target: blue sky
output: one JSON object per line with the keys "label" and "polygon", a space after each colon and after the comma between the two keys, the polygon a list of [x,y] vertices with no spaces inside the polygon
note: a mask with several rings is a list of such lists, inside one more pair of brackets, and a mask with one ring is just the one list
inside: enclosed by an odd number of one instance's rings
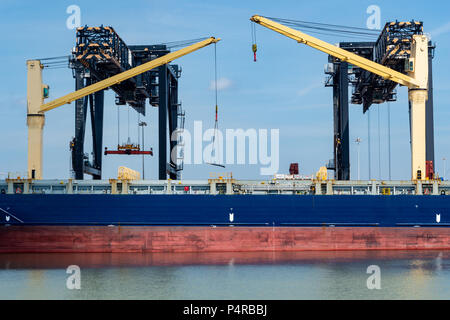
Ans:
{"label": "blue sky", "polygon": [[[395,1],[344,1],[345,5],[337,1],[143,1],[32,1],[2,0],[0,4],[1,50],[2,69],[0,80],[0,172],[26,172],[26,59],[68,55],[75,43],[75,32],[66,28],[67,6],[74,4],[81,8],[81,25],[112,25],[127,44],[147,44],[189,39],[212,35],[223,39],[218,45],[218,76],[228,81],[227,87],[219,92],[219,128],[267,129],[276,128],[280,129],[280,173],[287,172],[291,162],[299,162],[301,174],[312,174],[332,157],[332,90],[323,86],[324,79],[323,68],[328,56],[257,25],[258,63],[252,62],[250,23],[248,19],[254,14],[310,21],[365,27],[368,16],[366,10],[369,5],[378,5],[381,10],[381,21],[417,19],[424,21],[425,32],[431,33],[433,41],[437,43],[434,74],[436,168],[442,175],[444,164],[442,158],[450,156],[450,80],[448,61],[450,54],[450,3],[442,1],[427,2]],[[180,82],[180,99],[186,112],[186,129],[192,129],[194,120],[202,120],[205,126],[214,127],[214,93],[209,87],[214,76],[213,50],[211,46],[177,60],[183,70]],[[70,155],[69,143],[74,133],[74,104],[61,107],[46,114],[46,125],[44,135],[44,178],[69,178]],[[391,105],[392,179],[410,179],[410,153],[407,102],[407,88],[398,88],[398,101]],[[388,178],[387,125],[387,104],[372,107],[371,113],[372,141],[372,178]],[[350,105],[350,136],[352,141],[361,136],[361,179],[368,178],[367,115],[363,115],[360,106]],[[50,85],[52,99],[72,91],[75,85],[70,69],[44,71],[44,82]],[[113,148],[117,143],[117,114],[113,91],[106,92],[105,111],[104,145]],[[115,177],[118,165],[124,165],[140,171],[141,161],[140,157],[111,156],[104,159],[104,178]],[[146,142],[157,151],[157,109],[148,106]],[[185,165],[184,179],[208,178],[210,172],[216,172],[218,168],[205,165]],[[236,178],[264,178],[259,175],[259,165],[227,166],[226,171],[232,171]],[[146,159],[146,178],[157,178],[157,157]],[[357,176],[356,145],[351,143],[352,177]],[[378,112],[380,112],[381,174],[378,169]],[[349,39],[326,37],[322,39],[335,43]],[[137,141],[137,127],[131,126],[131,138]],[[132,123],[137,123],[137,116],[132,112]],[[121,131],[126,132],[127,124],[123,121]],[[126,118],[126,111],[122,110],[122,119]]]}

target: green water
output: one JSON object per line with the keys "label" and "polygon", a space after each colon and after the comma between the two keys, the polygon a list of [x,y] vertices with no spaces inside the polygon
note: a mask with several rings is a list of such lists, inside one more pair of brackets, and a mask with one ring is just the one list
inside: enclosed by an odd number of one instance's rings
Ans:
{"label": "green water", "polygon": [[[253,253],[171,254],[0,254],[0,299],[450,299],[450,251],[384,251],[370,252],[360,251],[356,252]],[[80,279],[81,289],[68,289],[66,283],[69,276],[66,272],[68,265],[78,265],[80,269]],[[372,265],[379,266],[381,289],[367,289],[367,279],[372,275],[367,273],[367,268]]]}

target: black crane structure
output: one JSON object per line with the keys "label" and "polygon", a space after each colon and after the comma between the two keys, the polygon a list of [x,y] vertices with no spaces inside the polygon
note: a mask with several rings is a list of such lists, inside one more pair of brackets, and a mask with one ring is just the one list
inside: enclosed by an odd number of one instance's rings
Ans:
{"label": "black crane structure", "polygon": [[[340,180],[350,180],[350,150],[349,127],[349,101],[353,104],[362,105],[364,114],[374,104],[396,101],[396,91],[397,83],[382,78],[374,74],[330,56],[325,72],[328,76],[324,85],[333,89],[334,149],[334,159],[329,162],[327,169],[335,171],[335,179]],[[387,22],[376,42],[340,42],[339,47],[406,74],[405,67],[410,55],[412,36],[423,33],[423,26],[422,22],[413,21],[409,22]],[[426,161],[434,164],[434,135],[432,63],[435,47],[430,41],[429,46],[429,70],[428,99],[426,105]],[[348,96],[348,89],[351,84],[353,90],[350,100]]]}
{"label": "black crane structure", "polygon": [[[158,176],[160,180],[173,179],[178,179],[183,168],[182,161],[167,160],[168,150],[166,146],[170,145],[170,151],[174,148],[177,142],[170,139],[174,132],[184,126],[184,113],[178,100],[178,80],[181,74],[181,68],[174,64],[166,64],[110,87],[116,94],[115,105],[128,105],[140,114],[145,115],[147,98],[151,106],[158,107],[159,159],[159,169]],[[139,45],[127,46],[112,27],[85,27],[77,28],[76,45],[70,59],[70,63],[75,81],[75,89],[79,90],[93,83],[100,81],[169,53],[171,48],[187,45],[198,40],[187,42],[177,42],[153,45]],[[72,157],[72,167],[74,178],[82,180],[85,174],[91,175],[95,179],[101,179],[102,173],[104,98],[103,90],[75,101],[75,135],[70,145]],[[90,114],[92,133],[92,160],[84,149],[88,105]]]}

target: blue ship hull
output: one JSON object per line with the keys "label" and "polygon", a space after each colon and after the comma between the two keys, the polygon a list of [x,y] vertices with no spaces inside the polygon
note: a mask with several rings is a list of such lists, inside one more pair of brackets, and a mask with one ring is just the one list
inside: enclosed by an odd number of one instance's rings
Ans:
{"label": "blue ship hull", "polygon": [[[44,194],[18,195],[2,194],[0,198],[0,224],[19,225],[101,225],[192,226],[228,225],[243,226],[311,226],[332,225],[336,227],[345,226],[411,227],[417,226],[450,227],[450,196],[420,196],[400,195],[396,196],[340,195],[329,196],[299,195],[129,195],[48,195]],[[230,222],[230,212],[233,218]]]}

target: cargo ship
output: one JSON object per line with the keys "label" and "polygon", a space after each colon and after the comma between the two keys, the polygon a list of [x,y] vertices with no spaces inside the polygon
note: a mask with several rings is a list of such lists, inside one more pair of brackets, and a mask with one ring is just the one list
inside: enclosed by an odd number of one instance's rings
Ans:
{"label": "cargo ship", "polygon": [[450,183],[443,181],[419,182],[397,181],[340,181],[288,180],[246,181],[220,176],[206,181],[101,180],[97,181],[66,180],[62,181],[42,180],[38,181],[9,179],[0,182],[0,252],[187,252],[293,251],[322,250],[450,249]]}
{"label": "cargo ship", "polygon": [[[251,21],[325,53],[328,57],[326,86],[333,87],[334,161],[327,169],[334,170],[336,180],[327,179],[324,175],[303,179],[299,177],[261,181],[235,180],[231,175],[193,181],[181,179],[182,163],[167,158],[167,154],[178,154],[177,139],[167,141],[184,128],[184,113],[178,100],[178,80],[182,69],[170,62],[221,40],[214,37],[185,41],[182,49],[172,52],[168,44],[127,46],[112,27],[81,27],[77,29],[77,42],[70,59],[57,57],[27,61],[28,76],[27,87],[28,166],[27,179],[16,178],[0,180],[0,252],[206,252],[334,250],[429,249],[450,249],[450,183],[439,179],[433,169],[434,160],[432,62],[434,46],[423,32],[423,23],[416,21],[387,23],[376,42],[341,42],[337,47],[290,27],[303,22],[252,15]],[[399,84],[408,88],[411,154],[411,181],[351,181],[348,105],[349,76],[354,89],[351,99],[352,103],[363,105],[364,113],[373,104],[395,101],[395,87]],[[153,155],[153,150],[145,150],[144,145],[129,143],[121,145],[118,137],[117,150],[102,149],[104,91],[109,88],[116,92],[116,105],[126,105],[144,116],[146,103],[158,108],[158,180],[122,179],[102,180],[102,155]],[[73,179],[59,181],[43,180],[43,130],[45,123],[45,113],[73,102],[75,106],[75,135],[71,143]],[[49,86],[42,83],[42,69],[67,62],[72,69],[77,90],[48,103]],[[90,110],[92,131],[92,161],[84,149],[87,106]],[[215,131],[218,127],[217,68],[215,59]],[[255,62],[257,49],[256,40],[252,45]],[[139,125],[143,137],[146,123],[142,121]],[[93,180],[83,181],[85,173],[91,175]]]}

